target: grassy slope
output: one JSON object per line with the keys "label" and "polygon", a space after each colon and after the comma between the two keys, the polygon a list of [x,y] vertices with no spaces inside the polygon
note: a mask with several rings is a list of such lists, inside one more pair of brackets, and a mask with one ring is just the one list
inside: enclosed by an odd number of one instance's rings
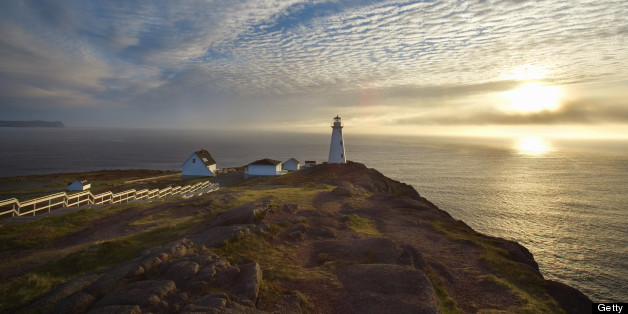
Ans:
{"label": "grassy slope", "polygon": [[[13,259],[4,259],[0,265],[0,271],[18,270],[21,264],[26,264],[34,259],[50,261],[43,265],[18,276],[0,281],[0,311],[13,311],[59,284],[63,283],[79,275],[114,266],[133,259],[138,253],[147,248],[165,244],[179,237],[188,229],[202,222],[202,220],[192,221],[193,216],[177,217],[168,211],[162,211],[137,221],[129,222],[129,225],[148,220],[157,225],[128,236],[111,238],[107,241],[89,242],[68,246],[49,245],[69,234],[84,230],[89,223],[110,215],[115,215],[121,211],[133,209],[148,209],[164,202],[156,202],[152,204],[132,204],[117,206],[111,206],[101,210],[87,209],[60,217],[50,217],[20,226],[10,226],[4,225],[0,228],[1,252],[9,255],[21,252],[25,249],[29,250],[27,254]],[[91,251],[87,248],[102,245],[101,249]]]}
{"label": "grassy slope", "polygon": [[169,184],[179,185],[184,184],[189,184],[190,180],[183,181],[176,171],[146,170],[148,169],[131,169],[129,170],[108,170],[74,173],[66,173],[12,177],[6,177],[0,178],[0,199],[13,198],[17,198],[21,201],[44,196],[53,193],[65,191],[66,185],[71,182],[78,179],[87,179],[91,184],[91,191],[96,194],[107,191],[120,191],[130,189],[152,188],[165,186]]}
{"label": "grassy slope", "polygon": [[[46,218],[23,225],[0,225],[0,253],[20,252],[26,249],[30,250],[26,256],[20,258],[3,260],[0,264],[0,272],[8,271],[19,267],[21,263],[34,259],[47,259],[49,263],[19,276],[0,281],[0,311],[13,311],[58,285],[79,275],[121,264],[132,259],[144,249],[168,243],[183,235],[192,228],[214,218],[217,214],[254,200],[261,200],[279,203],[311,203],[312,199],[318,192],[330,190],[327,185],[321,188],[275,187],[252,189],[240,186],[230,189],[240,196],[222,208],[215,208],[207,213],[191,216],[180,216],[181,210],[186,207],[202,207],[213,200],[212,196],[188,202],[168,201],[172,205],[165,209],[128,222],[128,226],[140,226],[151,225],[151,228],[126,237],[112,238],[104,242],[84,243],[63,249],[48,247],[63,237],[85,229],[90,223],[127,210],[140,209],[149,212],[157,205],[163,205],[163,200],[147,204],[130,204],[108,207],[101,209],[86,209],[63,216]],[[231,240],[221,251],[228,259],[237,264],[243,259],[242,255],[238,255],[235,248],[258,248],[247,252],[253,254],[249,259],[259,260],[262,265],[267,279],[264,285],[265,292],[276,283],[275,278],[287,278],[297,273],[306,275],[290,268],[288,262],[279,262],[276,257],[285,254],[280,247],[272,247],[269,242],[262,243],[262,237],[257,236],[252,238]],[[87,248],[102,244],[102,249],[91,252]]]}
{"label": "grassy slope", "polygon": [[[264,201],[272,205],[299,204],[302,210],[315,210],[314,200],[317,195],[329,192],[333,186],[318,183],[302,176],[289,175],[278,179],[254,179],[194,200],[154,204],[135,204],[109,207],[98,210],[88,209],[61,217],[48,218],[21,226],[0,225],[0,253],[18,253],[31,250],[21,257],[25,259],[36,257],[51,262],[20,275],[0,281],[0,312],[14,311],[58,285],[79,275],[114,266],[133,259],[143,249],[165,244],[183,236],[187,231],[210,221],[218,214],[251,201]],[[362,260],[328,260],[329,256],[318,256],[320,266],[305,267],[294,261],[300,258],[300,244],[285,241],[282,235],[291,223],[271,223],[271,230],[260,234],[250,234],[230,240],[223,247],[212,250],[236,265],[253,261],[259,262],[264,274],[257,306],[270,310],[281,294],[292,293],[298,295],[306,309],[313,306],[308,299],[319,290],[337,291],[342,287],[335,274],[336,266],[346,263],[371,263],[377,261],[368,255]],[[484,258],[492,270],[492,274],[480,276],[478,280],[491,281],[509,290],[520,299],[521,306],[507,310],[514,312],[561,312],[559,305],[541,289],[541,280],[514,264],[508,257],[508,253],[487,239],[447,221],[439,221],[432,224],[432,228],[452,241],[471,242],[482,248]],[[56,241],[70,234],[83,230],[90,223],[129,210],[143,210],[151,212],[127,223],[139,230],[132,235],[60,248],[55,246]],[[385,237],[372,220],[355,215],[343,215],[347,228],[343,232],[356,233],[363,237]],[[455,313],[460,311],[443,278],[430,269],[427,274],[437,293],[443,312]],[[0,261],[0,273],[17,268],[18,260]],[[228,202],[215,202],[226,194],[233,196]],[[97,251],[86,249],[98,245],[103,247]],[[184,209],[189,209],[186,215],[180,215]]]}

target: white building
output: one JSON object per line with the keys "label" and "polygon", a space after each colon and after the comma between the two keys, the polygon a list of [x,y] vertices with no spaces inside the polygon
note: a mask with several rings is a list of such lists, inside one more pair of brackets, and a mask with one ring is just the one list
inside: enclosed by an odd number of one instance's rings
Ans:
{"label": "white building", "polygon": [[183,163],[182,168],[182,177],[200,177],[213,176],[216,171],[216,162],[208,151],[202,149],[202,150],[192,153],[188,159]]}
{"label": "white building", "polygon": [[85,190],[90,189],[91,185],[87,180],[77,180],[73,182],[68,184],[67,186],[67,190],[70,191],[81,191]]}
{"label": "white building", "polygon": [[343,140],[341,119],[338,115],[333,119],[334,121],[332,127],[332,133],[329,152],[328,163],[332,164],[337,163],[346,163],[345,149]]}
{"label": "white building", "polygon": [[282,163],[282,169],[285,170],[292,171],[296,171],[300,169],[300,165],[299,161],[294,158],[290,158],[290,159]]}
{"label": "white building", "polygon": [[281,169],[281,162],[276,160],[269,159],[268,157],[264,159],[258,160],[248,164],[246,173],[245,174],[246,177],[265,176],[282,175],[283,173]]}

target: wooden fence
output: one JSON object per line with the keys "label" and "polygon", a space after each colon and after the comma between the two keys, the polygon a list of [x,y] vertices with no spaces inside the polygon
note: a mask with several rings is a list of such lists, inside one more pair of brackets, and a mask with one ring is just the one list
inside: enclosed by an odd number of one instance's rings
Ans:
{"label": "wooden fence", "polygon": [[106,192],[100,194],[94,195],[89,191],[83,191],[76,193],[67,194],[66,192],[61,192],[42,197],[21,202],[14,198],[4,200],[0,201],[0,218],[11,216],[22,216],[30,214],[34,215],[41,211],[45,211],[50,212],[51,210],[66,207],[76,207],[91,204],[119,204],[135,200],[163,198],[167,196],[183,194],[193,192],[201,189],[210,188],[214,191],[218,189],[218,184],[205,181],[196,184],[183,186],[168,187],[161,189],[147,190],[149,189],[137,190],[133,189],[118,193]]}

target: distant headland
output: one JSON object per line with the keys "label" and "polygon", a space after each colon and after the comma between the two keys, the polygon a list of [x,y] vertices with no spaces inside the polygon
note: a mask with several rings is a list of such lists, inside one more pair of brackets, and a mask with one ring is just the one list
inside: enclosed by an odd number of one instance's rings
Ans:
{"label": "distant headland", "polygon": [[44,121],[40,120],[26,121],[8,121],[0,120],[0,127],[36,127],[59,128],[66,128],[62,121]]}

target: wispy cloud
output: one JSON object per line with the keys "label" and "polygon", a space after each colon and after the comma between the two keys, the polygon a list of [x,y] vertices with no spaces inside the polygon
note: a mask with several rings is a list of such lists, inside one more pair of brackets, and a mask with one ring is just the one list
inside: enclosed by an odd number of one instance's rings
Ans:
{"label": "wispy cloud", "polygon": [[[393,108],[409,118],[405,123],[460,124],[464,123],[513,124],[597,123],[621,117],[621,101],[603,100],[594,108],[584,97],[564,106],[563,111],[522,117],[491,111],[480,102],[483,95],[513,89],[524,79],[536,79],[548,84],[563,85],[624,80],[628,78],[623,68],[628,62],[628,3],[624,1],[561,1],[541,2],[519,1],[453,1],[423,2],[396,0],[384,1],[187,1],[183,2],[91,1],[72,0],[63,2],[5,1],[0,7],[0,111],[37,114],[37,108],[98,107],[143,112],[150,108],[178,108],[170,110],[154,110],[155,117],[146,121],[169,120],[167,116],[182,111],[204,112],[213,123],[224,123],[226,116],[241,124],[255,118],[245,113],[261,109],[260,119],[281,120],[273,111],[292,107],[294,113],[282,111],[292,119],[305,121],[302,112],[326,118],[331,107],[375,121],[387,113],[383,110],[352,112],[356,107]],[[384,121],[398,121],[391,113]]]}

